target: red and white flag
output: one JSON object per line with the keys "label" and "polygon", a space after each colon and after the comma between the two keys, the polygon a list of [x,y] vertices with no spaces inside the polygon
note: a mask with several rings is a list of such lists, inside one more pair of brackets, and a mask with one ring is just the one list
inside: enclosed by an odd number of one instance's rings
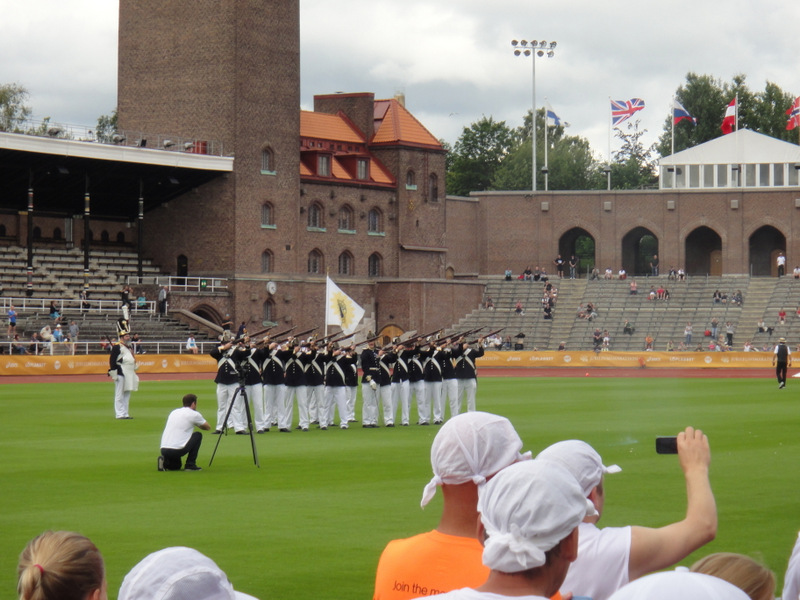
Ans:
{"label": "red and white flag", "polygon": [[728,134],[732,132],[736,129],[737,98],[734,98],[727,107],[721,127],[723,134]]}
{"label": "red and white flag", "polygon": [[800,97],[797,97],[792,105],[786,112],[788,116],[788,122],[787,120],[786,130],[791,130],[799,126],[800,126]]}

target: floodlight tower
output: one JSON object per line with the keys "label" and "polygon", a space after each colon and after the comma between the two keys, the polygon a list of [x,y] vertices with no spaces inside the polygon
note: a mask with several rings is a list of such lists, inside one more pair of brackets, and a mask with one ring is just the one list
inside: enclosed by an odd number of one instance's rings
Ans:
{"label": "floodlight tower", "polygon": [[554,50],[557,45],[556,41],[548,42],[544,40],[538,42],[534,40],[529,42],[524,40],[512,40],[511,42],[515,56],[530,56],[532,64],[532,175],[532,191],[536,192],[536,70],[535,66],[537,57],[543,57],[552,58],[555,54]]}

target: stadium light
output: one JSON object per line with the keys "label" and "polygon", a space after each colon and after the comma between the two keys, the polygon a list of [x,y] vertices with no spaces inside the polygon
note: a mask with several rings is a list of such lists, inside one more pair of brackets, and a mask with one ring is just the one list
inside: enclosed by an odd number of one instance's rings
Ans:
{"label": "stadium light", "polygon": [[536,57],[544,57],[551,58],[555,55],[554,51],[557,45],[556,41],[548,42],[544,40],[538,42],[534,40],[529,42],[524,40],[512,40],[511,44],[514,49],[513,52],[515,56],[520,56],[531,57],[532,67],[532,170],[532,191],[536,192],[536,85]]}

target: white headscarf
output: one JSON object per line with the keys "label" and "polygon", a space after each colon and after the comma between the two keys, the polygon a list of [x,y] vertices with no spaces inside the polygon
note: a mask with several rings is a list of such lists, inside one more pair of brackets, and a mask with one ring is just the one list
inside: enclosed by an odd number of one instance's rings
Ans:
{"label": "white headscarf", "polygon": [[531,459],[531,453],[520,454],[522,442],[510,421],[503,417],[481,411],[472,411],[455,416],[443,425],[434,439],[431,450],[431,462],[434,476],[424,488],[421,504],[423,509],[435,495],[437,486],[444,484],[461,484],[471,481],[478,485],[484,484],[487,478],[517,461]]}
{"label": "white headscarf", "polygon": [[655,573],[636,580],[624,586],[610,596],[609,600],[749,600],[749,596],[741,589],[726,581],[710,575],[682,570]]}
{"label": "white headscarf", "polygon": [[553,444],[538,454],[537,460],[549,460],[560,464],[573,474],[581,486],[585,496],[589,495],[593,489],[602,482],[604,474],[621,472],[621,468],[617,465],[605,466],[599,454],[588,443],[578,440],[567,440]]}
{"label": "white headscarf", "polygon": [[569,535],[594,508],[585,496],[574,477],[560,465],[547,461],[535,461],[519,462],[504,469],[479,490],[478,508],[487,537],[484,543],[483,563],[490,568],[505,573],[514,573],[542,566],[546,562],[545,554]]}

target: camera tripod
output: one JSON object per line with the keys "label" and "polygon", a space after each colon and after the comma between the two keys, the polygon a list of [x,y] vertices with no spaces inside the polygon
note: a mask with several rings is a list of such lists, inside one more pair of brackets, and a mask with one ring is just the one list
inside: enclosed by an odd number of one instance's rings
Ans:
{"label": "camera tripod", "polygon": [[241,381],[239,385],[230,401],[229,405],[224,418],[222,431],[218,436],[216,444],[209,463],[209,468],[213,462],[213,460],[223,436],[227,435],[228,425],[229,419],[237,398],[241,396],[244,403],[244,407],[246,416],[247,428],[247,434],[250,438],[254,462],[255,465],[260,468],[254,435],[253,434],[254,428],[250,408],[244,383]]}

